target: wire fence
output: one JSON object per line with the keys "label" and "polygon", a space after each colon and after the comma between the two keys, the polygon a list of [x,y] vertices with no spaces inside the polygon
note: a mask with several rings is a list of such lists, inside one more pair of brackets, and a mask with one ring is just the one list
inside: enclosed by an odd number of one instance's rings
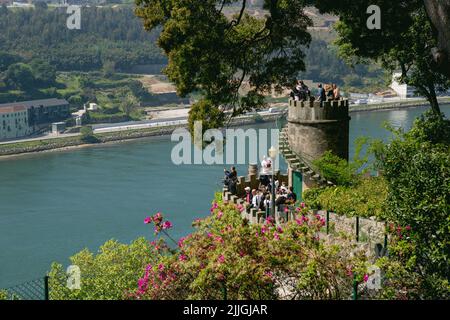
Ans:
{"label": "wire fence", "polygon": [[49,281],[49,276],[44,277],[40,278],[29,281],[7,288],[0,290],[0,297],[6,300],[49,300],[49,289],[48,285]]}

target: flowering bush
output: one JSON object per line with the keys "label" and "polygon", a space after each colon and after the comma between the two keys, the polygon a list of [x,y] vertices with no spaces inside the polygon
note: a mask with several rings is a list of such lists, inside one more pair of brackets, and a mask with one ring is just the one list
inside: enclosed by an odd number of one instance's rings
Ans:
{"label": "flowering bush", "polygon": [[[351,295],[353,273],[359,274],[362,282],[365,272],[365,256],[350,244],[345,246],[331,243],[319,237],[325,222],[320,216],[308,216],[305,204],[297,209],[297,219],[279,227],[272,218],[268,218],[263,225],[251,225],[240,217],[241,208],[235,205],[214,202],[211,208],[211,215],[203,220],[195,220],[196,231],[175,243],[178,248],[172,249],[162,239],[152,244],[152,257],[138,282],[137,290],[130,297],[139,299],[247,299],[348,299]],[[165,223],[160,215],[146,220],[147,223],[153,223],[157,229]]]}

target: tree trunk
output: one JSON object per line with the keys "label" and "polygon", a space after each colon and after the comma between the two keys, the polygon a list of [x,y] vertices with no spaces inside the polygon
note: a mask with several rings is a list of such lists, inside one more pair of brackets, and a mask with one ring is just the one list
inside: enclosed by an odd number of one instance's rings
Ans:
{"label": "tree trunk", "polygon": [[430,20],[437,32],[438,38],[438,47],[432,49],[432,55],[437,67],[437,71],[450,78],[450,0],[424,0],[425,7]]}
{"label": "tree trunk", "polygon": [[442,116],[442,115],[439,104],[437,99],[436,92],[434,86],[434,84],[430,84],[428,87],[429,96],[427,97],[430,103],[432,109],[435,114],[440,116],[441,118]]}

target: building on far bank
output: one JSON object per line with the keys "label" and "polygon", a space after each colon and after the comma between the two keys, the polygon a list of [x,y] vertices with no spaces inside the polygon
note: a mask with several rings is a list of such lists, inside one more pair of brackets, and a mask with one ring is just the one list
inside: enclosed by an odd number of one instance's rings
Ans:
{"label": "building on far bank", "polygon": [[414,87],[399,83],[399,82],[398,78],[402,76],[400,72],[395,72],[397,73],[393,73],[393,75],[392,82],[390,86],[397,94],[400,98],[405,99],[403,98],[413,97],[415,94],[416,90]]}
{"label": "building on far bank", "polygon": [[66,100],[53,98],[51,99],[47,99],[0,104],[0,140],[24,137],[32,134],[53,122],[64,120],[70,117],[69,104]]}
{"label": "building on far bank", "polygon": [[33,133],[33,129],[29,125],[29,121],[27,109],[25,106],[17,105],[18,106],[0,107],[0,140],[7,139],[17,138],[29,135]]}

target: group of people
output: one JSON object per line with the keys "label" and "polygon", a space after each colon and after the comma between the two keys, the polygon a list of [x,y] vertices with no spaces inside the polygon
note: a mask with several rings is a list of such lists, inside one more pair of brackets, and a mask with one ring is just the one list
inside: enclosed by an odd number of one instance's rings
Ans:
{"label": "group of people", "polygon": [[[253,190],[249,187],[245,187],[245,194],[244,199],[246,203],[247,212],[248,211],[253,208],[266,212],[271,211],[272,207],[272,184],[270,179],[269,184],[265,185],[261,183],[258,189],[253,189]],[[294,192],[292,187],[287,187],[283,181],[281,185],[277,179],[275,182],[275,205],[278,211],[282,211],[282,207],[286,205],[293,205],[297,201],[297,197]]]}
{"label": "group of people", "polygon": [[[243,197],[246,203],[247,212],[248,211],[253,208],[264,211],[270,211],[272,207],[272,186],[274,183],[275,189],[275,204],[279,212],[282,211],[283,206],[296,204],[297,196],[294,192],[292,187],[287,187],[284,181],[280,185],[280,181],[276,180],[272,184],[272,176],[269,172],[272,165],[272,159],[264,157],[262,164],[262,170],[259,179],[259,184],[258,188],[253,190],[249,187],[245,187],[245,194]],[[235,167],[234,166],[229,169],[231,170],[224,169],[224,186],[226,186],[231,194],[236,195],[237,193],[237,189],[238,175]]]}
{"label": "group of people", "polygon": [[322,102],[329,100],[340,100],[341,96],[339,87],[335,84],[326,84],[324,85],[320,83],[318,85],[318,97],[311,96],[311,92],[306,84],[301,80],[299,80],[292,90],[290,94],[291,98],[297,101],[301,101],[312,100]]}

